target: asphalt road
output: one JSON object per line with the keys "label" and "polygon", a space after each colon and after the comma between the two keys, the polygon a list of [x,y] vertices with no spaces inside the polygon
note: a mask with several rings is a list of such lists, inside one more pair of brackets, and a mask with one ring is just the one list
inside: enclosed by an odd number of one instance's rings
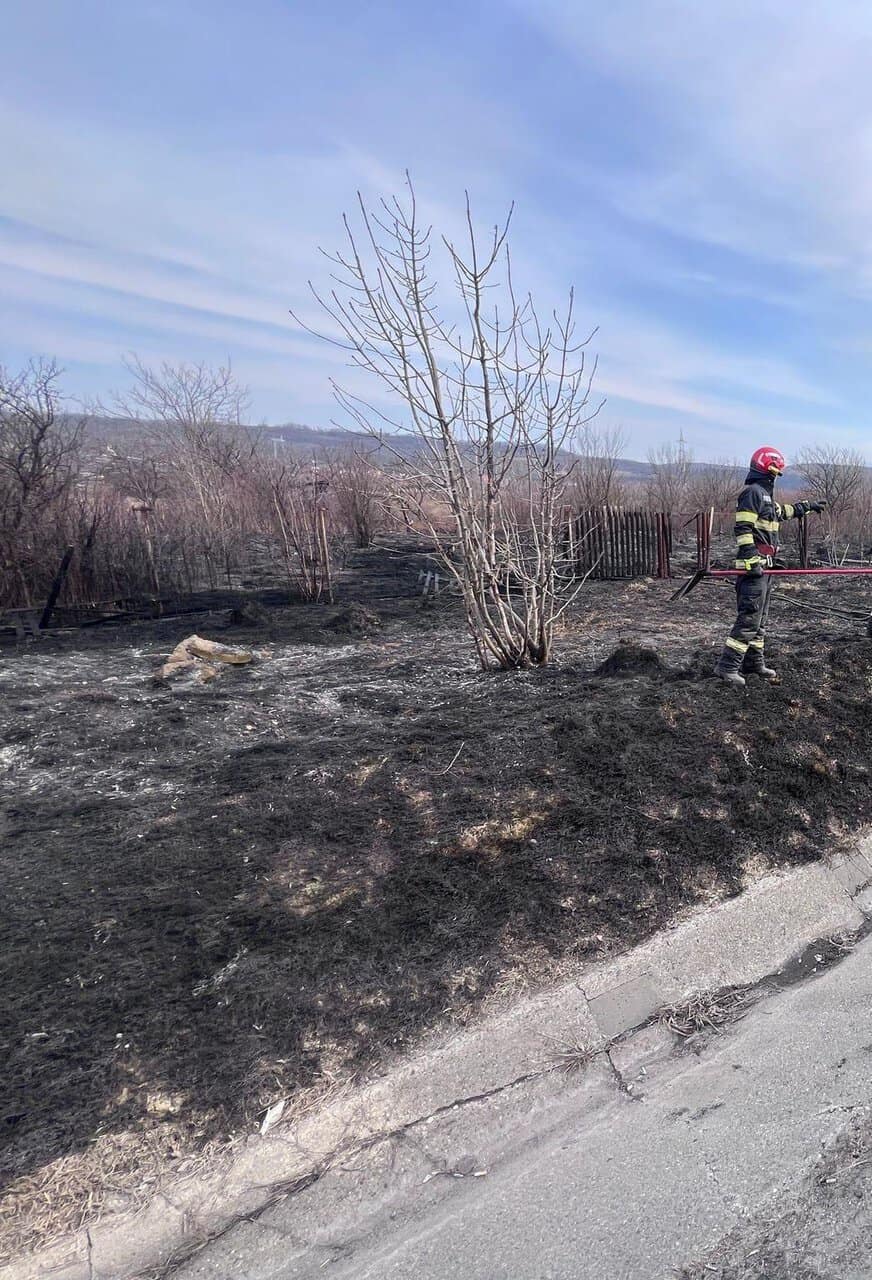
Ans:
{"label": "asphalt road", "polygon": [[872,1146],[869,1139],[872,1102],[872,939],[866,939],[839,964],[757,1004],[745,1018],[691,1052],[658,1057],[656,1037],[627,1052],[617,1074],[603,1054],[575,1081],[533,1083],[386,1141],[214,1242],[174,1274],[181,1280],[302,1280],[307,1277],[377,1280],[647,1280],[680,1276],[698,1280],[855,1280],[872,1275]]}

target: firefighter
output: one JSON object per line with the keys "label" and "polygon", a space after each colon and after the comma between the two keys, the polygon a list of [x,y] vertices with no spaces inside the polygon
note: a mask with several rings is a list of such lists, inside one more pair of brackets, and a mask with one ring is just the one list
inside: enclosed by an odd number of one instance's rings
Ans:
{"label": "firefighter", "polygon": [[763,571],[773,566],[778,549],[779,522],[793,518],[803,518],[810,512],[821,512],[827,503],[803,501],[780,504],[774,498],[775,481],[785,470],[785,459],[777,449],[765,445],[753,454],[745,484],[738,497],[735,530],[737,546],[736,568],[746,571],[736,580],[737,616],[715,670],[716,675],[734,687],[744,687],[746,675],[757,675],[770,680],[776,679],[776,672],[766,664],[764,654],[765,629],[768,617],[773,579]]}

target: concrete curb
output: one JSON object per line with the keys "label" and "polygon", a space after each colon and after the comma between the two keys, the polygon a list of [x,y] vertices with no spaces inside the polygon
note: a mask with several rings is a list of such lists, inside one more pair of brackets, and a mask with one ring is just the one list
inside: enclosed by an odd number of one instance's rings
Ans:
{"label": "concrete curb", "polygon": [[[478,1026],[426,1044],[417,1055],[361,1089],[336,1100],[292,1126],[249,1140],[215,1171],[164,1188],[139,1214],[111,1216],[54,1246],[0,1268],[0,1280],[129,1280],[197,1247],[239,1219],[257,1213],[290,1186],[317,1177],[339,1155],[475,1099],[487,1097],[551,1070],[555,1046],[570,1045],[581,1053],[599,1051],[615,1038],[643,1024],[657,1009],[698,992],[757,981],[779,970],[814,941],[861,929],[872,910],[872,832],[828,864],[819,863],[763,878],[740,896],[694,913],[624,956],[589,968],[577,979],[540,996],[521,1001],[509,1011]],[[631,1052],[659,1053],[658,1035],[653,1029],[650,1046],[636,1046]]]}

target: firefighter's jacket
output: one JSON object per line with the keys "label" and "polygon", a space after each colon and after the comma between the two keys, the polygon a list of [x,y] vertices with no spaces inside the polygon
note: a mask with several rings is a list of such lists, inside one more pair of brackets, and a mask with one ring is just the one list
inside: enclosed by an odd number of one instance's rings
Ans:
{"label": "firefighter's jacket", "polygon": [[780,523],[791,518],[802,518],[809,512],[810,504],[804,501],[780,504],[774,500],[774,477],[752,469],[746,478],[745,485],[738,497],[735,530],[737,546],[736,568],[749,571],[758,566],[770,568],[779,549],[778,538]]}

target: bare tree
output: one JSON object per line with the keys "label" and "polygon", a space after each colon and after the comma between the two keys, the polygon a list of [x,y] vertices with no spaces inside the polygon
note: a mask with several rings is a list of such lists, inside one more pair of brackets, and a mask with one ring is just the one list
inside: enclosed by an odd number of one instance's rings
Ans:
{"label": "bare tree", "polygon": [[41,577],[38,561],[42,543],[40,523],[46,513],[71,491],[78,474],[83,431],[83,424],[60,415],[61,399],[58,383],[61,372],[55,361],[42,359],[32,361],[20,372],[12,375],[0,367],[0,579],[3,597],[10,598],[14,591],[27,607],[33,603],[33,586]]}
{"label": "bare tree", "polygon": [[261,454],[248,472],[249,496],[247,505],[256,519],[258,530],[265,539],[265,549],[277,560],[296,595],[307,602],[316,602],[325,596],[333,601],[332,573],[325,496],[329,489],[329,482],[315,463],[306,464],[297,459],[279,460]]}
{"label": "bare tree", "polygon": [[355,546],[362,548],[370,546],[384,519],[386,494],[385,476],[373,459],[351,451],[342,451],[328,456],[326,463],[330,485],[331,507],[340,529],[350,538]]}
{"label": "bare tree", "polygon": [[233,434],[228,428],[241,427],[249,402],[249,392],[236,381],[229,359],[226,365],[214,368],[203,363],[180,363],[176,365],[164,362],[157,368],[145,365],[135,353],[123,359],[123,363],[132,380],[129,390],[114,395],[114,411],[124,416],[150,425],[163,437],[168,428],[178,436],[188,441],[202,454],[220,461]]}
{"label": "bare tree", "polygon": [[872,547],[869,542],[872,537],[872,472],[867,467],[860,487],[856,495],[854,517],[852,522],[853,532],[858,544],[859,556],[862,560],[867,557],[872,558]]}
{"label": "bare tree", "polygon": [[[248,403],[248,392],[236,380],[229,363],[216,369],[201,363],[172,365],[165,362],[158,369],[146,365],[134,354],[123,361],[133,381],[127,391],[114,394],[113,412],[140,422],[147,440],[158,449],[167,475],[183,486],[200,509],[200,551],[212,586],[217,585],[218,570],[232,584],[234,511],[226,499],[226,481],[238,467],[250,461],[257,449],[257,438],[243,425],[243,415]],[[146,473],[139,467],[138,481],[142,481]]]}
{"label": "bare tree", "polygon": [[152,507],[172,490],[172,482],[165,456],[157,450],[147,449],[132,451],[121,451],[111,446],[107,449],[102,468],[103,477],[122,495],[148,506]]}
{"label": "bare tree", "polygon": [[[312,289],[339,333],[330,338],[348,352],[354,365],[372,375],[398,410],[392,411],[336,387],[339,403],[394,456],[398,471],[419,480],[424,498],[448,509],[454,529],[450,540],[434,525],[422,503],[417,514],[429,527],[443,563],[461,590],[471,634],[482,666],[523,667],[548,661],[556,618],[576,585],[561,569],[561,503],[572,464],[567,452],[580,428],[593,416],[589,406],[593,368],[587,369],[584,341],[575,341],[572,294],[564,313],[544,324],[529,297],[518,299],[513,286],[507,243],[510,217],[483,243],[475,231],[468,198],[464,249],[446,238],[434,243],[430,228],[421,224],[411,184],[407,203],[395,199],[371,212],[359,196],[360,226],[355,231],[346,217],[347,249],[332,256],[335,284],[327,297]],[[432,252],[443,251],[461,301],[460,314],[452,321],[437,302]],[[390,432],[412,427],[422,447],[414,460],[391,449]]]}
{"label": "bare tree", "polygon": [[626,492],[620,471],[621,458],[627,443],[626,435],[620,426],[599,428],[596,423],[590,423],[580,433],[574,450],[578,459],[573,471],[568,495],[574,506],[580,510],[622,504]]}
{"label": "bare tree", "polygon": [[682,439],[677,443],[667,443],[649,451],[648,459],[651,470],[646,482],[646,489],[649,505],[657,510],[665,512],[682,512],[688,504],[693,462],[693,454]]}
{"label": "bare tree", "polygon": [[687,489],[687,495],[691,509],[706,511],[713,508],[716,513],[734,512],[737,495],[742,486],[747,471],[737,460],[721,459],[694,467],[689,474]]}
{"label": "bare tree", "polygon": [[805,490],[818,500],[827,503],[824,519],[825,540],[829,543],[832,553],[836,551],[835,543],[842,536],[846,518],[861,495],[866,473],[864,458],[856,451],[835,445],[824,444],[804,450],[798,455],[795,465],[804,482]]}

